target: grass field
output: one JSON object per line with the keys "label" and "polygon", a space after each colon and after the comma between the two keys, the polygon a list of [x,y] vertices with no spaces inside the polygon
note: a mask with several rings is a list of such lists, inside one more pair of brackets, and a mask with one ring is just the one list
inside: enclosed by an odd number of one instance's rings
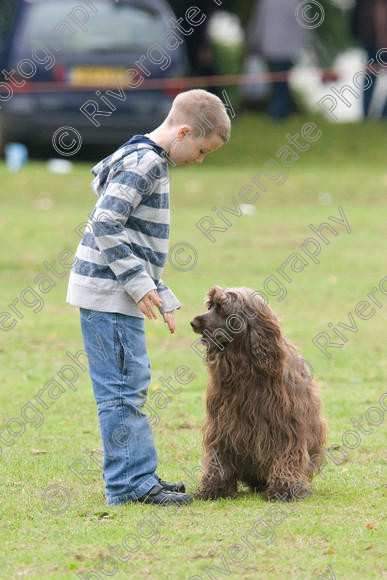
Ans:
{"label": "grass field", "polygon": [[[285,134],[298,132],[309,119],[297,118],[278,126],[259,117],[243,116],[234,120],[231,143],[200,165],[173,169],[171,188],[171,245],[184,241],[196,247],[198,262],[192,271],[182,272],[167,266],[164,277],[184,306],[176,315],[177,332],[170,336],[162,320],[146,321],[148,350],[152,361],[152,390],[161,386],[157,378],[171,376],[178,365],[187,365],[197,376],[159,413],[160,423],[154,431],[159,457],[159,475],[171,481],[187,478],[182,467],[191,470],[200,464],[206,378],[204,363],[189,347],[196,338],[188,325],[193,316],[203,311],[203,296],[211,285],[246,286],[262,291],[265,280],[309,237],[315,237],[309,226],[328,221],[328,216],[340,217],[339,206],[345,212],[351,231],[331,222],[338,232],[329,245],[322,244],[318,265],[310,261],[301,272],[291,274],[292,283],[282,281],[288,295],[281,302],[270,296],[269,303],[281,317],[287,336],[299,346],[320,384],[324,410],[330,426],[329,445],[340,443],[343,433],[354,428],[349,419],[363,417],[370,406],[382,408],[379,399],[384,392],[387,360],[385,352],[387,294],[375,294],[382,304],[368,321],[355,316],[355,307],[384,277],[386,195],[387,185],[385,125],[334,125],[315,120],[323,134],[287,171],[287,179],[279,188],[275,182],[264,181],[267,189],[251,207],[253,212],[239,217],[226,214],[233,224],[212,243],[194,225],[204,215],[215,215],[211,208],[233,207],[232,197],[286,144]],[[228,549],[272,506],[241,488],[237,500],[207,503],[197,501],[173,514],[160,513],[159,536],[143,523],[154,508],[138,504],[106,507],[101,474],[88,474],[86,486],[68,469],[76,459],[86,459],[91,469],[96,466],[84,452],[100,447],[96,408],[88,375],[80,370],[75,392],[68,388],[56,401],[45,397],[44,423],[37,429],[30,422],[10,447],[2,441],[0,526],[2,547],[0,578],[71,578],[94,570],[106,579],[113,570],[111,560],[100,561],[111,554],[107,546],[121,546],[125,534],[137,535],[141,544],[128,561],[119,561],[114,577],[163,580],[196,578],[288,579],[330,578],[329,565],[337,580],[385,578],[382,522],[385,485],[383,477],[384,424],[370,426],[365,419],[362,428],[371,429],[345,463],[328,463],[323,478],[315,478],[313,493],[278,525],[273,526],[276,536],[272,544],[251,535],[252,547],[230,560]],[[36,291],[35,277],[65,249],[75,250],[79,240],[74,231],[92,209],[95,199],[89,187],[91,163],[77,163],[68,175],[49,174],[44,163],[35,161],[17,174],[9,174],[0,164],[2,211],[0,217],[1,267],[0,312],[10,312],[9,306],[28,285]],[[66,351],[74,353],[83,348],[77,308],[65,304],[67,275],[45,294],[39,293],[45,304],[39,311],[18,302],[22,316],[12,330],[0,333],[0,360],[2,375],[0,426],[3,430],[10,418],[21,418],[21,410],[69,360]],[[328,330],[328,323],[348,322],[351,311],[359,331],[343,331],[348,341],[328,359],[311,341],[317,333]],[[54,484],[65,488],[72,503],[64,513],[54,514],[42,508],[42,492]],[[20,422],[10,423],[15,434],[23,428]]]}

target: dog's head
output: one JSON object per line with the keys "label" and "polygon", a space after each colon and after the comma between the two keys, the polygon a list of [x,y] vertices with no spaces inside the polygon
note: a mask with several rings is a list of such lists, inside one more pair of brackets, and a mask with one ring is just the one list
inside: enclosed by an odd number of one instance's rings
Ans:
{"label": "dog's head", "polygon": [[230,356],[231,352],[249,357],[254,366],[267,374],[273,375],[280,372],[284,361],[283,340],[280,324],[275,314],[260,295],[252,290],[244,287],[223,289],[219,286],[213,286],[206,295],[205,303],[207,308],[207,312],[194,318],[190,323],[195,333],[201,334],[207,342],[207,349],[211,359],[219,353]]}

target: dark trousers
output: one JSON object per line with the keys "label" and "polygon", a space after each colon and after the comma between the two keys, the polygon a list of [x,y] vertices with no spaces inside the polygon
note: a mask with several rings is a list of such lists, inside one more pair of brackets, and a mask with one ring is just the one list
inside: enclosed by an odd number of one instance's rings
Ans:
{"label": "dark trousers", "polygon": [[[366,75],[364,78],[364,87],[363,110],[364,116],[365,118],[369,117],[370,107],[374,93],[376,84],[378,82],[378,78],[382,73],[377,76],[372,74],[369,67],[367,67],[367,74],[372,78],[372,83],[367,90],[365,87],[369,84],[369,80]],[[372,58],[376,62],[376,50],[369,48],[367,51],[368,58],[367,61]],[[387,117],[387,94],[384,97],[384,107],[382,108],[381,117]],[[370,64],[373,66],[374,62]]]}
{"label": "dark trousers", "polygon": [[[281,81],[279,82],[275,79],[272,85],[272,92],[269,98],[267,113],[276,120],[285,118],[291,111],[292,102],[288,80]],[[288,60],[278,61],[268,63],[272,72],[289,72],[293,65],[292,61]]]}

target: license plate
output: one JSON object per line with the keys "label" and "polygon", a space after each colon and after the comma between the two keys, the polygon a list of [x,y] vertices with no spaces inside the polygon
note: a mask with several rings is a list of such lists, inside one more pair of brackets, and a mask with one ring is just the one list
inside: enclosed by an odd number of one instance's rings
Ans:
{"label": "license plate", "polygon": [[119,80],[120,82],[126,69],[123,67],[113,67],[91,66],[77,66],[72,68],[70,78],[70,83],[75,86],[90,86],[99,88],[100,86],[109,87],[116,87]]}

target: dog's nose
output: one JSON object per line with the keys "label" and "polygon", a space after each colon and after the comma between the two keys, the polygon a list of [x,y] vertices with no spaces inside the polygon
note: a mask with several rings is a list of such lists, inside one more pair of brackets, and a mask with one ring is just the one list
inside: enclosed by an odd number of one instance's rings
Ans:
{"label": "dog's nose", "polygon": [[195,320],[194,318],[191,322],[190,320],[190,324],[194,332],[197,332],[198,330],[198,324]]}

